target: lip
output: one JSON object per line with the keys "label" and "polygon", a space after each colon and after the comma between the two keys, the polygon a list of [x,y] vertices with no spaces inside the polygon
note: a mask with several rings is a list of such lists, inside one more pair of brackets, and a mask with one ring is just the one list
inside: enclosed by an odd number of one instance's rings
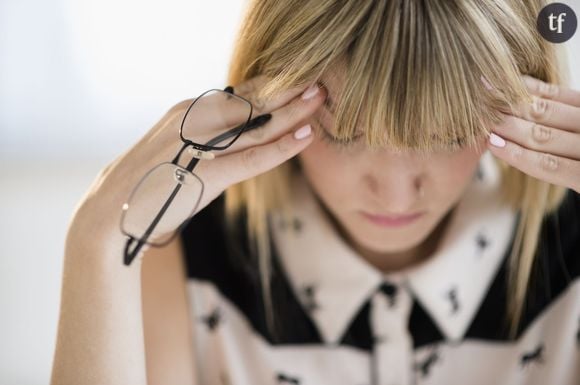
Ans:
{"label": "lip", "polygon": [[424,215],[424,212],[420,212],[408,215],[398,216],[392,216],[376,215],[367,213],[363,211],[359,211],[363,216],[370,221],[375,224],[386,227],[398,227],[402,226],[407,225],[415,221],[419,218]]}

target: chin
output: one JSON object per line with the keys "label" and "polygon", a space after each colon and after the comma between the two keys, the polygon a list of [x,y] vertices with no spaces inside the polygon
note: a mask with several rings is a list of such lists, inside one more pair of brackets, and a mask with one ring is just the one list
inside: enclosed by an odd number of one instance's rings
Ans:
{"label": "chin", "polygon": [[378,253],[394,253],[403,252],[414,248],[421,243],[422,239],[418,239],[418,240],[406,238],[402,239],[399,237],[394,237],[391,239],[385,237],[376,240],[374,239],[361,239],[356,242],[366,249]]}

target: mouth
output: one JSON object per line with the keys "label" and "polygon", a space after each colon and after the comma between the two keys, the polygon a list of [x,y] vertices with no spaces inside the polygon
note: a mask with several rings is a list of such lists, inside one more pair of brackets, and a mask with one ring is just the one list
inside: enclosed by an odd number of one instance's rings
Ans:
{"label": "mouth", "polygon": [[414,222],[425,214],[425,212],[420,212],[411,214],[395,216],[378,215],[372,214],[363,211],[359,211],[361,215],[372,223],[373,223],[379,226],[388,227],[398,227],[407,225]]}

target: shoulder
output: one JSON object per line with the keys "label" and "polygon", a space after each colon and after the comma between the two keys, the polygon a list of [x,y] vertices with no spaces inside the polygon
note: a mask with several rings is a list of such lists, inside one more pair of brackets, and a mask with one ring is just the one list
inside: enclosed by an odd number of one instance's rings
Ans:
{"label": "shoulder", "polygon": [[[518,333],[520,337],[533,323],[544,315],[549,315],[555,311],[566,318],[572,315],[573,308],[564,307],[554,308],[553,304],[574,297],[577,286],[573,284],[580,275],[580,194],[572,190],[568,190],[564,199],[559,207],[544,218],[538,236],[537,253],[526,296],[525,305]],[[507,317],[505,310],[507,295],[510,264],[509,256],[513,247],[513,237],[512,246],[506,251],[503,262],[467,334],[468,337],[495,340],[509,340],[506,321]],[[522,214],[518,212],[517,226]]]}
{"label": "shoulder", "polygon": [[565,197],[560,206],[552,213],[544,218],[539,236],[538,247],[538,253],[540,261],[544,263],[544,266],[549,267],[551,274],[560,275],[567,280],[575,278],[580,275],[580,194],[573,190],[568,189]]}
{"label": "shoulder", "polygon": [[[575,297],[575,285],[580,275],[580,194],[569,188],[560,206],[553,212],[544,218],[538,240],[538,248],[534,268],[530,276],[530,285],[527,293],[526,308],[524,316],[524,324],[529,323],[543,313],[551,305],[571,296]],[[562,308],[561,312],[568,312],[573,309]]]}

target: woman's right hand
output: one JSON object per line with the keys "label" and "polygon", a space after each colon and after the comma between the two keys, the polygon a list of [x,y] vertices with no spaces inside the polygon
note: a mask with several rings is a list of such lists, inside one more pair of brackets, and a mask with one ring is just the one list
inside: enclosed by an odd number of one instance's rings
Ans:
{"label": "woman's right hand", "polygon": [[[305,125],[311,116],[322,104],[326,95],[323,87],[313,86],[318,92],[311,98],[307,100],[302,99],[306,86],[283,91],[268,101],[262,102],[256,98],[257,92],[265,83],[266,79],[262,74],[234,87],[234,93],[247,99],[254,105],[252,117],[271,112],[272,118],[260,128],[245,132],[227,149],[214,152],[215,158],[210,160],[200,160],[193,171],[204,182],[204,191],[197,209],[197,212],[206,206],[231,185],[253,177],[272,169],[302,151],[312,140],[313,134],[301,139],[294,138],[294,132]],[[171,161],[183,144],[179,136],[179,129],[184,113],[193,100],[185,100],[170,109],[154,127],[132,147],[101,170],[86,194],[78,205],[69,228],[69,236],[88,236],[92,239],[102,240],[120,232],[119,225],[123,205],[136,185],[145,173],[160,163]],[[185,151],[180,160],[180,165],[184,166],[190,159]]]}

